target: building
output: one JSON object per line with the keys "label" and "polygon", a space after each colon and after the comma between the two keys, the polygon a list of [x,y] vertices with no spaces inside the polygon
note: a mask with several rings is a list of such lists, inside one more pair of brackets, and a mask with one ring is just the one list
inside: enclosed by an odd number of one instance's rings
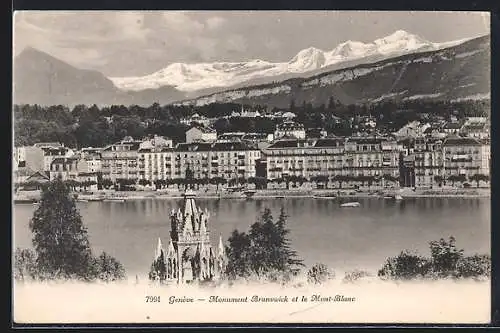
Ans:
{"label": "building", "polygon": [[101,155],[101,168],[103,179],[110,179],[115,182],[118,179],[139,179],[138,160],[138,153],[139,147],[142,142],[134,140],[130,137],[126,137],[121,141],[103,148]]}
{"label": "building", "polygon": [[443,144],[445,177],[448,178],[453,175],[458,176],[464,176],[468,179],[475,174],[490,175],[491,154],[490,149],[490,144],[488,141],[465,137],[448,137]]}
{"label": "building", "polygon": [[143,140],[140,144],[139,148],[144,149],[148,148],[154,150],[161,150],[165,148],[171,148],[173,147],[173,143],[172,139],[156,135],[152,136],[154,137],[144,138]]}
{"label": "building", "polygon": [[41,171],[45,170],[44,152],[42,148],[33,146],[14,147],[13,166],[14,171],[20,168],[26,168],[33,171]]}
{"label": "building", "polygon": [[77,180],[79,171],[78,172],[78,167],[79,157],[75,156],[70,157],[58,157],[53,160],[51,164],[49,173],[50,175],[50,180],[53,180],[59,177],[61,177],[63,181],[68,180]]}
{"label": "building", "polygon": [[242,132],[228,132],[218,135],[217,141],[229,141],[240,140],[244,137],[246,133]]}
{"label": "building", "polygon": [[460,135],[479,139],[486,139],[490,137],[490,125],[484,122],[471,122],[466,124],[462,127],[460,131]]}
{"label": "building", "polygon": [[139,169],[140,179],[144,179],[149,181],[173,179],[182,179],[187,177],[188,169],[191,173],[190,176],[195,179],[208,179],[216,177],[221,177],[227,180],[238,178],[246,178],[255,177],[255,170],[256,162],[260,157],[260,150],[252,147],[240,141],[218,141],[213,143],[201,142],[185,143],[181,143],[172,149],[168,148],[158,151],[154,151],[150,149],[139,149],[138,153],[139,159]]}
{"label": "building", "polygon": [[445,124],[442,129],[444,133],[448,134],[446,135],[458,134],[461,130],[463,126],[463,124],[459,122],[449,122]]}
{"label": "building", "polygon": [[286,136],[290,136],[294,137],[298,139],[305,139],[306,137],[306,133],[303,125],[290,120],[287,120],[280,124],[278,124],[276,130],[274,134],[274,137],[276,140]]}
{"label": "building", "polygon": [[427,187],[432,188],[439,185],[438,177],[444,177],[443,142],[441,139],[429,137],[417,137],[414,142],[413,155],[414,179],[411,184],[416,187]]}
{"label": "building", "polygon": [[353,181],[362,176],[381,177],[385,175],[395,177],[399,176],[399,150],[396,141],[388,138],[370,137],[362,137],[349,139],[337,138],[307,139],[285,139],[279,140],[262,151],[265,158],[267,178],[271,180],[292,176],[299,176],[310,180],[318,176],[326,177],[331,181],[338,176],[344,176],[345,179],[349,178]]}
{"label": "building", "polygon": [[202,141],[203,142],[212,142],[217,140],[217,133],[214,129],[206,127],[196,126],[194,126],[186,132],[186,143],[190,143]]}
{"label": "building", "polygon": [[51,167],[52,161],[57,158],[62,158],[71,157],[75,154],[73,150],[63,146],[58,146],[60,147],[42,147],[43,152],[44,156],[44,171],[50,171]]}
{"label": "building", "polygon": [[200,125],[200,126],[209,127],[213,121],[213,119],[211,119],[197,113],[196,113],[191,116],[191,117],[183,119],[182,118],[180,122],[183,124],[190,125],[194,123]]}
{"label": "building", "polygon": [[171,179],[176,178],[174,172],[174,149],[166,147],[161,149],[145,148],[140,148],[138,151],[138,169],[139,179],[142,179],[150,181]]}
{"label": "building", "polygon": [[173,209],[170,215],[171,225],[170,238],[167,249],[163,249],[161,239],[158,240],[158,245],[155,254],[155,266],[164,265],[163,269],[158,270],[165,272],[163,276],[156,276],[159,279],[181,284],[220,279],[224,273],[226,268],[227,262],[224,246],[220,237],[217,249],[213,249],[211,245],[210,234],[209,214],[206,208],[203,210],[197,207],[195,200],[195,194],[188,190],[184,195],[183,206],[176,211]]}
{"label": "building", "polygon": [[386,137],[380,137],[374,136],[372,137],[353,137],[346,140],[345,147],[344,166],[346,175],[354,177],[365,176],[371,176],[380,177],[384,176],[399,177],[399,150],[397,142],[393,139]]}
{"label": "building", "polygon": [[261,151],[242,142],[217,142],[210,147],[209,157],[210,165],[209,169],[210,177],[222,177],[228,180],[236,178],[247,178],[255,177],[256,163],[261,157]]}

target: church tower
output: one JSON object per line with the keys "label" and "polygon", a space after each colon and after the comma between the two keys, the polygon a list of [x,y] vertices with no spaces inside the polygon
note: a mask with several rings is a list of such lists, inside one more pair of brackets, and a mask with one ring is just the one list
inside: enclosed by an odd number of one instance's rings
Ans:
{"label": "church tower", "polygon": [[183,206],[177,210],[172,210],[170,215],[171,223],[170,239],[168,249],[163,251],[160,239],[156,252],[156,260],[163,260],[165,267],[164,271],[165,279],[169,281],[174,281],[180,284],[217,279],[221,278],[224,273],[227,262],[221,236],[219,240],[219,245],[215,253],[211,247],[209,225],[208,221],[210,216],[206,208],[203,210],[198,207],[194,199],[196,194],[189,190],[184,193]]}

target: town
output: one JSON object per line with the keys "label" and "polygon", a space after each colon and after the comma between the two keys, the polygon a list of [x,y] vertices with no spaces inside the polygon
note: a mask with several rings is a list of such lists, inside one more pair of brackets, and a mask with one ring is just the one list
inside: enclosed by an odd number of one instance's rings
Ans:
{"label": "town", "polygon": [[[395,131],[382,133],[378,131],[377,118],[369,115],[356,117],[356,128],[350,136],[339,136],[317,127],[309,128],[297,120],[297,114],[289,111],[266,114],[249,109],[245,110],[242,105],[241,110],[233,110],[229,116],[211,118],[195,113],[180,120],[186,127],[184,142],[176,142],[171,138],[154,134],[138,138],[126,136],[117,142],[101,147],[70,148],[59,142],[39,142],[32,145],[14,147],[14,181],[17,189],[36,190],[44,183],[59,177],[71,183],[74,189],[81,192],[109,189],[118,191],[161,190],[188,184],[200,188],[216,187],[216,193],[249,189],[343,189],[392,188],[432,189],[447,186],[466,188],[488,186],[490,170],[490,120],[484,116],[429,120],[424,119],[411,121]],[[277,122],[273,132],[219,132],[212,127],[220,119],[232,118],[242,121],[267,117]]]}

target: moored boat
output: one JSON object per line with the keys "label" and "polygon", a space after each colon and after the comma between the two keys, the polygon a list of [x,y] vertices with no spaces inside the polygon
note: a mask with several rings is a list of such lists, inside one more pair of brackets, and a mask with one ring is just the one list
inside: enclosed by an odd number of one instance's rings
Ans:
{"label": "moored boat", "polygon": [[360,203],[358,202],[346,202],[348,203],[344,203],[339,206],[344,208],[347,207],[359,207],[360,205]]}

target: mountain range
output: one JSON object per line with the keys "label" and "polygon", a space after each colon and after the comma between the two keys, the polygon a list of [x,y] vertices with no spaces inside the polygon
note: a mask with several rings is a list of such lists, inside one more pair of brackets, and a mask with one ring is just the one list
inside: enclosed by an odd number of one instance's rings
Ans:
{"label": "mountain range", "polygon": [[[389,36],[367,43],[345,41],[328,52],[312,47],[301,51],[288,62],[274,63],[261,60],[234,63],[224,62],[190,64],[176,63],[152,74],[141,77],[106,77],[100,72],[76,68],[43,52],[30,48],[23,50],[14,60],[14,103],[19,104],[39,104],[43,105],[64,104],[70,105],[83,104],[107,105],[111,104],[138,105],[149,105],[155,102],[166,104],[181,100],[183,104],[205,104],[211,101],[257,101],[261,103],[273,96],[271,104],[282,106],[286,102],[290,102],[291,96],[278,101],[276,96],[292,95],[297,101],[308,96],[318,101],[323,98],[310,94],[311,90],[323,91],[319,95],[327,94],[329,90],[336,90],[340,100],[350,101],[373,100],[391,94],[395,96],[394,88],[406,80],[408,73],[398,71],[399,66],[406,62],[405,67],[414,68],[407,62],[414,56],[435,58],[442,54],[451,54],[467,49],[474,54],[462,58],[453,56],[445,61],[420,61],[422,74],[429,69],[429,64],[440,67],[449,67],[456,63],[454,74],[464,73],[468,76],[487,61],[487,67],[480,70],[476,80],[489,79],[489,52],[484,60],[486,43],[489,49],[489,36],[442,43],[432,43],[412,34],[399,30]],[[386,82],[392,74],[394,87],[378,95],[375,89],[371,94],[355,92],[356,82],[364,82],[368,74],[359,75],[360,72],[384,74],[379,79]],[[414,90],[411,83],[406,90],[409,96],[418,96],[423,88]],[[413,76],[417,87],[426,75]],[[327,82],[331,76],[344,78]],[[488,75],[481,76],[486,68]],[[452,86],[457,82],[447,81]],[[384,69],[374,70],[378,66]]]}
{"label": "mountain range", "polygon": [[327,72],[305,78],[295,78],[268,84],[258,85],[224,91],[181,102],[176,104],[199,106],[217,102],[222,103],[231,102],[285,108],[293,101],[297,106],[304,102],[315,105],[326,104],[331,96],[345,104],[360,103],[373,103],[385,100],[428,99],[439,100],[486,99],[490,98],[490,73],[491,61],[489,36],[484,36],[444,49],[409,54],[380,61]]}
{"label": "mountain range", "polygon": [[[364,43],[356,41],[345,41],[329,51],[324,51],[314,47],[310,47],[299,52],[288,62],[280,62],[274,63],[258,59],[245,62],[222,62],[189,64],[181,63],[174,63],[165,68],[146,76],[136,77],[114,77],[110,78],[119,89],[131,91],[138,91],[146,89],[153,89],[165,86],[172,86],[181,91],[189,93],[212,88],[225,88],[244,83],[266,83],[262,80],[272,81],[299,76],[323,69],[332,69],[332,66],[363,59],[367,61],[419,51],[435,50],[459,44],[466,40],[461,40],[444,43],[434,43],[402,30],[398,30],[389,36],[375,40],[371,43]],[[255,82],[256,78],[259,82]]]}

